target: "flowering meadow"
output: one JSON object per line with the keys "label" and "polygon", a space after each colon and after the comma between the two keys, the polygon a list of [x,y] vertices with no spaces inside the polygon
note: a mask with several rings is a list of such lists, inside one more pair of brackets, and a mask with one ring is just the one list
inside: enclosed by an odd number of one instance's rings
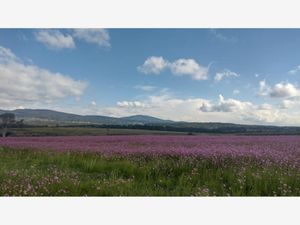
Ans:
{"label": "flowering meadow", "polygon": [[116,196],[122,195],[127,196],[300,196],[300,136],[270,136],[204,135],[192,136],[184,135],[139,135],[135,136],[126,135],[122,136],[69,136],[47,137],[16,137],[0,138],[0,195],[17,196]]}

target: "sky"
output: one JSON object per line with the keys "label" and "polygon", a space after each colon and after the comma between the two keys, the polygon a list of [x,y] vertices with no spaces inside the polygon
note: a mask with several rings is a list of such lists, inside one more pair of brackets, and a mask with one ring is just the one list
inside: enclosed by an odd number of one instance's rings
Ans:
{"label": "sky", "polygon": [[300,125],[300,29],[0,29],[0,109],[48,109],[84,115],[101,115],[119,117],[134,115],[146,115],[178,121],[211,122],[226,122],[246,124],[285,125]]}

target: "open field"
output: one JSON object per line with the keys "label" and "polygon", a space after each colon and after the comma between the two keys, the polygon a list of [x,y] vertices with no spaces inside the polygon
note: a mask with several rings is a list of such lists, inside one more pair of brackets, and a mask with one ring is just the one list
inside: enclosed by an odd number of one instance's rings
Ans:
{"label": "open field", "polygon": [[64,125],[62,124],[37,126],[39,125],[30,125],[26,124],[10,128],[8,136],[63,136],[104,135],[147,135],[151,134],[170,135],[222,135],[226,134],[237,135],[300,135],[300,127],[287,127],[265,126],[257,126],[220,123],[176,123],[172,125],[163,124],[141,125],[99,125],[95,124],[77,125]]}
{"label": "open field", "polygon": [[209,195],[228,196],[300,196],[300,141],[298,136],[164,136],[148,136],[92,136],[70,137],[9,137],[0,139],[0,183],[0,195],[27,196],[123,196],[205,196]]}
{"label": "open field", "polygon": [[152,130],[132,129],[103,128],[83,127],[59,127],[53,126],[51,127],[37,127],[17,128],[11,129],[13,136],[75,136],[90,135],[94,136],[101,135],[131,135],[158,134],[162,135],[183,134],[187,134],[183,132],[167,131]]}

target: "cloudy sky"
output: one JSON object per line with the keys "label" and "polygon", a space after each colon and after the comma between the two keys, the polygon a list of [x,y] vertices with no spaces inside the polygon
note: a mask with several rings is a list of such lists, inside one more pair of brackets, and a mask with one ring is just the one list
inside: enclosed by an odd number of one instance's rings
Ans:
{"label": "cloudy sky", "polygon": [[86,115],[94,114],[121,117],[138,114],[150,115],[166,119],[205,122],[229,122],[251,124],[300,125],[300,29],[127,29],[0,29],[0,109],[33,108],[50,109]]}

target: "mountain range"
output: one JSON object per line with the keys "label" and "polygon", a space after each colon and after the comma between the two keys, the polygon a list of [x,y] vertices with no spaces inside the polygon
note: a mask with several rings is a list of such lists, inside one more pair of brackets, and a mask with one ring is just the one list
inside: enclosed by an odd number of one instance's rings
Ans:
{"label": "mountain range", "polygon": [[43,109],[17,109],[12,111],[4,110],[0,110],[0,114],[7,113],[7,112],[16,114],[17,120],[23,120],[25,125],[38,125],[47,126],[51,125],[68,126],[98,126],[126,128],[139,129],[158,130],[177,131],[193,133],[225,133],[248,134],[300,134],[300,127],[282,126],[250,125],[235,124],[231,123],[203,122],[190,122],[166,120],[146,115],[137,115],[117,118],[117,117],[102,116],[96,115],[79,115]]}
{"label": "mountain range", "polygon": [[141,124],[139,125],[150,124],[165,124],[174,123],[174,121],[169,120],[165,120],[149,116],[143,115],[137,115],[126,117],[122,117],[120,118],[104,116],[94,115],[80,115],[49,110],[43,109],[17,109],[15,110],[0,110],[0,114],[7,113],[13,113],[19,119],[23,119],[25,123],[30,124],[54,124],[52,123],[59,124],[93,124],[118,125]]}

